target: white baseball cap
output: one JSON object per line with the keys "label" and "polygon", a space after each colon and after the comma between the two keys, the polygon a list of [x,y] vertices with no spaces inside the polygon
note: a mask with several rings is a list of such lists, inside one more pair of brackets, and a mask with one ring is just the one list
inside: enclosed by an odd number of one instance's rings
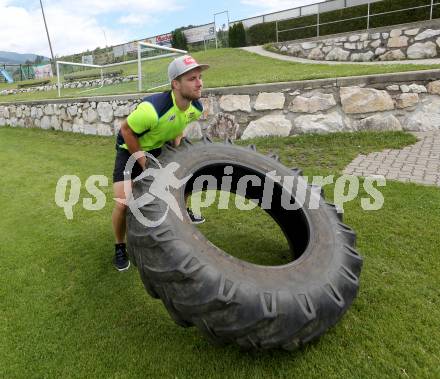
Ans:
{"label": "white baseball cap", "polygon": [[178,77],[183,74],[195,68],[201,68],[201,70],[205,70],[209,68],[209,65],[205,64],[198,64],[192,56],[188,55],[184,55],[179,57],[175,59],[169,64],[168,69],[168,75],[170,82]]}

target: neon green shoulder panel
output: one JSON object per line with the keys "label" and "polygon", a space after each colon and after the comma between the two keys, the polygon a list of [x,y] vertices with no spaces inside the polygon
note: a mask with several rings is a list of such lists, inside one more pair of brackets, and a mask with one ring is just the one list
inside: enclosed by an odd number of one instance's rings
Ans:
{"label": "neon green shoulder panel", "polygon": [[[138,137],[140,146],[145,151],[153,150],[162,146],[167,142],[171,141],[183,133],[183,131],[188,124],[200,118],[202,112],[192,104],[184,112],[176,106],[173,94],[171,92],[170,107],[159,119],[155,106],[147,100],[143,102],[128,116],[127,121],[128,125]],[[125,142],[120,147],[127,149]]]}
{"label": "neon green shoulder panel", "polygon": [[152,129],[157,125],[158,121],[158,116],[155,109],[151,103],[147,102],[143,102],[127,117],[127,122],[129,126],[135,133],[140,134]]}

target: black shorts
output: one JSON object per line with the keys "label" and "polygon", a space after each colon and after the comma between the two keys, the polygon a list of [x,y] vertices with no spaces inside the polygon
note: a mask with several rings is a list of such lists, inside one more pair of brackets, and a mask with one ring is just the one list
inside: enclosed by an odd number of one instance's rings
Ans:
{"label": "black shorts", "polygon": [[[125,180],[124,175],[125,167],[131,155],[128,150],[122,148],[116,147],[116,155],[114,168],[113,175],[113,183],[119,182]],[[142,173],[142,169],[138,162],[136,161],[130,174],[132,180]],[[161,148],[157,148],[147,152],[157,158],[161,153]]]}

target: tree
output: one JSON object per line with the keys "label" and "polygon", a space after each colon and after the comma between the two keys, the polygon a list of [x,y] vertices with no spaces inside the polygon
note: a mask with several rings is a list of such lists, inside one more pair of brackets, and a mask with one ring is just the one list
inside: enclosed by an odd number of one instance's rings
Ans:
{"label": "tree", "polygon": [[39,55],[37,55],[34,62],[35,64],[39,64],[43,63],[44,59],[44,57]]}
{"label": "tree", "polygon": [[241,47],[246,46],[246,33],[243,25],[242,22],[238,22],[229,28],[229,47]]}
{"label": "tree", "polygon": [[171,43],[173,48],[181,49],[184,50],[188,50],[187,41],[184,33],[183,32],[182,28],[176,28],[172,33],[172,39]]}

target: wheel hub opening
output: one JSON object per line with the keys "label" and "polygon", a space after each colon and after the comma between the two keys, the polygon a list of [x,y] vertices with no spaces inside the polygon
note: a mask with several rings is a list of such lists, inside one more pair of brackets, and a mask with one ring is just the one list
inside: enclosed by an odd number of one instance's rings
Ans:
{"label": "wheel hub opening", "polygon": [[[198,210],[201,204],[200,211],[207,221],[198,227],[202,234],[212,243],[234,257],[256,264],[271,266],[283,265],[298,259],[304,252],[309,244],[310,232],[306,217],[301,207],[296,210],[286,209],[282,206],[281,197],[284,190],[280,184],[272,181],[272,191],[267,193],[270,183],[265,187],[265,183],[268,179],[266,175],[256,170],[233,163],[227,163],[223,162],[202,167],[196,171],[186,185],[185,194],[188,198],[192,208]],[[254,205],[254,209],[242,210],[243,203],[246,209]],[[245,188],[243,193],[243,182],[247,181]],[[290,203],[294,203],[293,196]],[[268,203],[268,194],[271,195]]]}

